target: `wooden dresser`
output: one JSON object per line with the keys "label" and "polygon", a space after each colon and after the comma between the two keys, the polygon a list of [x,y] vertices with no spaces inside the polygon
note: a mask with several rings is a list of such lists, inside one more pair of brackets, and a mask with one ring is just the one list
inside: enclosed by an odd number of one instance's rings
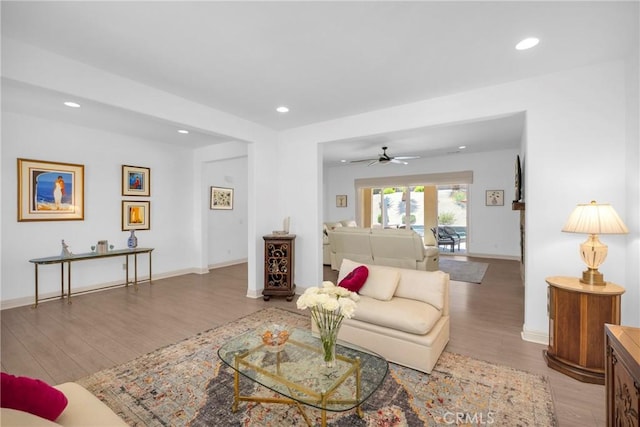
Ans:
{"label": "wooden dresser", "polygon": [[638,427],[640,422],[640,329],[616,325],[605,325],[606,357],[605,373],[606,395],[607,426],[625,427],[629,426]]}

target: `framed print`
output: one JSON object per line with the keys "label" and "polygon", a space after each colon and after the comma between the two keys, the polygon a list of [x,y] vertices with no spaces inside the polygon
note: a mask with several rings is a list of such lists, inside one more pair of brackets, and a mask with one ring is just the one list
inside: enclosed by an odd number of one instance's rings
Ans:
{"label": "framed print", "polygon": [[18,190],[18,221],[48,221],[71,220],[84,220],[84,165],[17,158]]}
{"label": "framed print", "polygon": [[504,190],[487,190],[486,193],[486,205],[489,206],[503,206],[504,204]]}
{"label": "framed print", "polygon": [[347,195],[336,195],[336,207],[347,207]]}
{"label": "framed print", "polygon": [[143,196],[150,197],[150,168],[134,166],[124,165],[122,167],[122,196]]}
{"label": "framed print", "polygon": [[123,200],[122,203],[122,231],[135,230],[150,230],[150,201],[145,201]]}
{"label": "framed print", "polygon": [[217,210],[229,210],[233,209],[233,201],[234,191],[232,188],[228,188],[214,187],[212,186],[210,190],[210,209]]}

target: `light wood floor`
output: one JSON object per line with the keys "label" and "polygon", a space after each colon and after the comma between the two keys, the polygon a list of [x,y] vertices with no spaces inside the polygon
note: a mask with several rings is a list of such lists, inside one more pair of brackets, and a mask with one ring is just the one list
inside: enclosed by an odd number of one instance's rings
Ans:
{"label": "light wood floor", "polygon": [[[269,306],[276,306],[298,312],[294,302],[288,302],[283,298],[273,298],[268,302],[246,298],[247,267],[243,264],[217,269],[205,275],[193,274],[155,281],[153,285],[142,284],[137,292],[132,288],[118,288],[74,297],[71,306],[62,301],[43,302],[37,310],[26,306],[1,311],[1,367],[3,372],[40,378],[52,384],[75,380],[92,373],[124,362],[197,333],[223,324]],[[519,264],[513,261],[480,259],[472,259],[491,263],[482,285],[457,282],[451,282],[451,339],[446,350],[544,375],[549,379],[560,426],[605,426],[605,399],[604,386],[584,384],[547,368],[542,357],[543,346],[523,341],[520,337],[523,321],[523,301],[524,289],[520,281]],[[325,267],[325,279],[335,281],[336,273]]]}

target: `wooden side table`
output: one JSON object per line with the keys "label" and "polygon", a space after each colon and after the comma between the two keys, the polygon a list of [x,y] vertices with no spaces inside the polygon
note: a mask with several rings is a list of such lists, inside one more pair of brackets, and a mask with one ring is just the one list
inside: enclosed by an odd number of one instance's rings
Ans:
{"label": "wooden side table", "polygon": [[272,234],[263,236],[265,243],[265,279],[264,288],[262,292],[264,301],[268,301],[271,296],[285,296],[288,301],[292,301],[295,294],[294,274],[295,260],[295,240],[296,236],[292,234]]}
{"label": "wooden side table", "polygon": [[604,336],[604,323],[620,325],[620,299],[625,290],[621,286],[608,282],[604,286],[581,284],[578,277],[567,277],[555,276],[546,278],[548,285],[549,341],[548,349],[542,352],[549,367],[583,382],[604,384],[604,369],[605,353]]}

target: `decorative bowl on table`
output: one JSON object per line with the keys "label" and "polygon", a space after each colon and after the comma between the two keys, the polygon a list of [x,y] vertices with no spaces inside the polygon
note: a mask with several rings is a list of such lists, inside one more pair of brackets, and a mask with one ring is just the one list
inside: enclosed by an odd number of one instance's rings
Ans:
{"label": "decorative bowl on table", "polygon": [[284,327],[280,325],[275,324],[266,328],[262,334],[262,341],[267,351],[276,352],[281,351],[284,347],[288,339],[290,334],[288,330]]}

